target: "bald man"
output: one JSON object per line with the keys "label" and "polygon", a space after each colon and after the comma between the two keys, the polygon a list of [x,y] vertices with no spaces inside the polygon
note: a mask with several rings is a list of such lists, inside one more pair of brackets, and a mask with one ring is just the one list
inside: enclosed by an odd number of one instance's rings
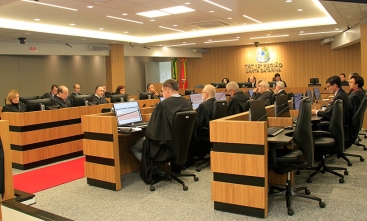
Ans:
{"label": "bald man", "polygon": [[231,99],[228,104],[227,110],[227,114],[230,115],[241,113],[247,111],[248,111],[248,107],[247,102],[249,99],[249,98],[243,91],[239,89],[239,85],[236,82],[232,81],[226,85],[227,94],[228,92],[231,97]]}
{"label": "bald man", "polygon": [[54,105],[59,107],[62,108],[72,107],[72,103],[71,102],[69,98],[68,100],[68,89],[67,87],[62,85],[57,88],[57,95],[54,97],[53,102]]}

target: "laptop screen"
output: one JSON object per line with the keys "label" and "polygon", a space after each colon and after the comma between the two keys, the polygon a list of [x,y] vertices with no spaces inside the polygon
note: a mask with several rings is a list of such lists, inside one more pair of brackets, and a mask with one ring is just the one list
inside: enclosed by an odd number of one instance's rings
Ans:
{"label": "laptop screen", "polygon": [[199,106],[202,102],[202,95],[200,94],[190,94],[189,97],[190,95],[190,100],[194,109],[198,108]]}
{"label": "laptop screen", "polygon": [[226,97],[225,92],[217,92],[215,95],[215,99],[218,100],[226,100]]}
{"label": "laptop screen", "polygon": [[253,89],[249,89],[251,90],[248,90],[248,92],[250,95],[251,98],[253,94]]}
{"label": "laptop screen", "polygon": [[114,103],[113,105],[116,117],[117,117],[118,126],[120,126],[132,123],[140,122],[142,121],[142,117],[140,111],[137,100],[132,102],[130,102]]}
{"label": "laptop screen", "polygon": [[320,92],[319,88],[314,88],[314,96],[315,100],[320,100]]}
{"label": "laptop screen", "polygon": [[161,103],[165,98],[163,97],[159,97]]}

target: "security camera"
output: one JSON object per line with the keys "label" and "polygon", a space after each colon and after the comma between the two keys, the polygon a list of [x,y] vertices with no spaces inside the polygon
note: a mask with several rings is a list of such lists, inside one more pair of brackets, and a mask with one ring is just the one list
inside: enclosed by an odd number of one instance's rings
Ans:
{"label": "security camera", "polygon": [[259,43],[260,42],[254,42],[255,47],[258,47]]}
{"label": "security camera", "polygon": [[22,37],[18,38],[18,39],[20,42],[20,44],[25,44],[25,42],[26,38]]}

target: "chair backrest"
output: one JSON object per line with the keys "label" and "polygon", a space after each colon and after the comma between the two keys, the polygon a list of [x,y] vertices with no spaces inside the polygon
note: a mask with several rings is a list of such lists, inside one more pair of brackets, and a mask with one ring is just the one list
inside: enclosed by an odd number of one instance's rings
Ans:
{"label": "chair backrest", "polygon": [[227,116],[227,101],[219,100],[220,101],[215,101],[213,109],[213,119],[217,119],[222,118]]}
{"label": "chair backrest", "polygon": [[334,101],[331,119],[330,120],[329,128],[328,129],[332,136],[335,140],[335,144],[338,152],[340,153],[344,152],[345,146],[345,142],[343,120],[343,100],[339,99],[335,101]]}
{"label": "chair backrest", "polygon": [[178,165],[182,165],[186,163],[189,147],[189,145],[194,128],[196,121],[196,117],[197,113],[194,111],[185,111],[181,112],[176,112],[175,116],[171,131],[172,137],[171,141],[167,142],[167,146],[168,146],[173,150],[175,157],[173,162]]}
{"label": "chair backrest", "polygon": [[355,140],[356,140],[363,123],[364,116],[367,105],[367,97],[364,97],[360,105],[360,106],[352,118],[352,132],[353,134],[352,139],[353,144]]}
{"label": "chair backrest", "polygon": [[111,112],[111,108],[102,108],[101,111],[101,113],[104,113]]}
{"label": "chair backrest", "polygon": [[293,139],[296,144],[301,147],[302,150],[306,153],[307,157],[307,166],[312,166],[314,159],[314,140],[312,132],[311,117],[311,101],[309,98],[305,98],[300,101],[300,105],[298,117],[293,136]]}

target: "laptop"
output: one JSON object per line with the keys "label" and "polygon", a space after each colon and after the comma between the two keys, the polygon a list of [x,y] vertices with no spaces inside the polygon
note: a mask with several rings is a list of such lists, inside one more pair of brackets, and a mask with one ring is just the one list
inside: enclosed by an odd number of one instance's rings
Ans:
{"label": "laptop", "polygon": [[253,93],[253,89],[249,89],[251,90],[248,90],[248,92],[250,96],[250,99],[252,97]]}
{"label": "laptop", "polygon": [[129,127],[136,127],[143,128],[147,127],[148,123],[149,122],[142,122],[142,117],[139,106],[137,101],[131,101],[133,102],[128,102],[114,103],[113,106],[117,120],[118,128]]}
{"label": "laptop", "polygon": [[190,95],[190,100],[192,104],[192,107],[195,109],[197,109],[202,102],[202,95],[200,94],[190,94],[189,97]]}
{"label": "laptop", "polygon": [[225,92],[217,92],[215,95],[215,100],[224,100],[225,102],[226,98]]}

